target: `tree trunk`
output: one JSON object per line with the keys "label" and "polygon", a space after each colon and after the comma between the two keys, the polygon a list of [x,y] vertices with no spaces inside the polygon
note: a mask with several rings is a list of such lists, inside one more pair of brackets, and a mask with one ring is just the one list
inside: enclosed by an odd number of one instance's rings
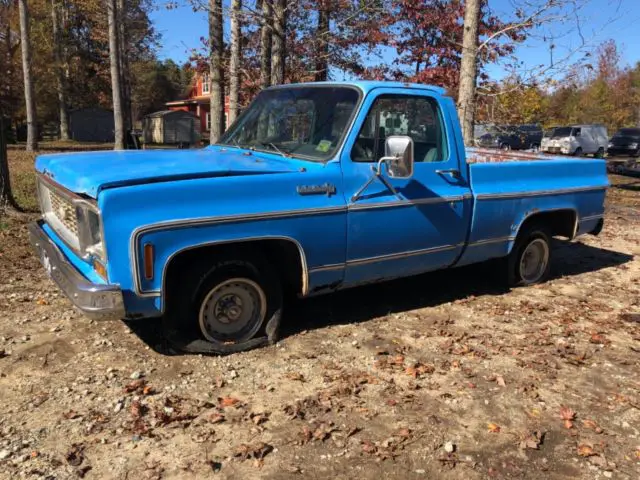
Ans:
{"label": "tree trunk", "polygon": [[15,205],[12,195],[7,155],[7,150],[6,129],[3,116],[0,112],[0,216],[3,212],[3,210],[6,205]]}
{"label": "tree trunk", "polygon": [[326,81],[328,78],[328,50],[330,11],[329,12],[328,0],[319,2],[318,17],[316,32],[317,51],[316,52],[316,62],[314,80],[317,81]]}
{"label": "tree trunk", "polygon": [[222,70],[223,48],[223,29],[222,6],[222,0],[209,0],[209,33],[210,55],[210,79],[211,83],[210,90],[211,94],[210,107],[210,117],[211,121],[210,136],[210,144],[215,144],[223,133],[224,129],[224,108]]}
{"label": "tree trunk", "polygon": [[461,66],[459,82],[458,105],[458,112],[462,128],[463,138],[465,145],[472,145],[473,137],[473,125],[475,112],[476,96],[477,64],[478,36],[478,28],[480,13],[480,8],[481,0],[466,0],[465,7],[463,42]]}
{"label": "tree trunk", "polygon": [[241,28],[240,17],[242,6],[242,0],[232,0],[231,9],[231,48],[229,72],[229,116],[228,120],[230,124],[234,122],[238,114],[238,106],[240,78],[241,42]]}
{"label": "tree trunk", "polygon": [[120,56],[117,24],[118,18],[116,0],[107,0],[109,41],[110,67],[112,90],[115,140],[114,145],[114,150],[124,150],[124,143],[122,92],[121,85]]}
{"label": "tree trunk", "polygon": [[260,51],[261,55],[261,74],[260,76],[262,88],[268,88],[271,84],[272,33],[273,21],[271,0],[262,0],[262,16],[261,39]]}
{"label": "tree trunk", "polygon": [[54,69],[55,73],[58,102],[60,140],[69,140],[69,122],[67,99],[67,90],[66,79],[64,69],[65,62],[63,59],[63,45],[66,41],[61,11],[65,6],[58,0],[52,0],[53,47],[54,59]]}
{"label": "tree trunk", "polygon": [[24,84],[24,91],[27,121],[27,138],[26,151],[35,151],[37,148],[37,127],[36,108],[31,63],[31,50],[29,26],[29,11],[25,0],[19,0],[19,12],[20,20],[21,40],[22,60]]}
{"label": "tree trunk", "polygon": [[118,38],[118,53],[120,68],[120,78],[121,98],[123,114],[123,126],[125,139],[128,131],[133,127],[133,121],[131,95],[131,80],[126,39],[128,38],[128,24],[126,0],[117,0],[117,11],[118,19],[117,26],[118,30],[117,34]]}
{"label": "tree trunk", "polygon": [[286,16],[286,0],[274,0],[273,17],[272,59],[271,68],[271,85],[277,85],[284,83],[286,48],[285,50]]}

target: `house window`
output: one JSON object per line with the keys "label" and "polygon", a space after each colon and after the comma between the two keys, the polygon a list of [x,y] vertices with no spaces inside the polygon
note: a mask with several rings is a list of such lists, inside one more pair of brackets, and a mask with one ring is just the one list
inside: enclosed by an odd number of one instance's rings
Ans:
{"label": "house window", "polygon": [[202,93],[205,94],[209,94],[210,92],[210,77],[208,73],[204,73],[202,79]]}
{"label": "house window", "polygon": [[211,114],[208,112],[206,112],[206,117],[205,115],[206,123],[206,130],[209,131],[210,131],[211,127]]}

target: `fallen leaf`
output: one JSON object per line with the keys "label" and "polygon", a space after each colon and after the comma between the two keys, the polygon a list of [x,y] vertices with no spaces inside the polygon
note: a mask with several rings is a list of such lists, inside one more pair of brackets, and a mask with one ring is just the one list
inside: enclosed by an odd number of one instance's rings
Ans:
{"label": "fallen leaf", "polygon": [[137,400],[131,403],[130,410],[131,415],[134,419],[138,419],[142,417],[145,412],[146,408],[138,401]]}
{"label": "fallen leaf", "polygon": [[233,456],[242,460],[252,459],[260,460],[273,450],[273,446],[270,445],[263,442],[259,442],[252,445],[247,444],[243,444],[236,446],[233,450]]}
{"label": "fallen leaf", "polygon": [[497,375],[496,378],[496,382],[499,386],[504,387],[506,387],[506,383],[504,379],[501,375]]}
{"label": "fallen leaf", "polygon": [[596,422],[592,420],[587,419],[582,421],[583,426],[590,429],[595,431],[597,433],[601,433],[603,432],[602,428],[599,427]]}
{"label": "fallen leaf", "polygon": [[142,390],[143,395],[150,395],[154,393],[154,390],[152,386],[148,385],[146,385],[145,387],[144,385],[143,392]]}
{"label": "fallen leaf", "polygon": [[565,428],[570,429],[573,427],[573,422],[570,420],[565,419],[563,422]]}
{"label": "fallen leaf", "polygon": [[596,454],[591,446],[584,444],[582,444],[577,447],[577,452],[579,456],[584,457],[588,457],[592,456]]}
{"label": "fallen leaf", "polygon": [[81,415],[77,412],[73,410],[70,410],[62,415],[66,419],[75,419],[80,417],[83,415]]}
{"label": "fallen leaf", "polygon": [[36,303],[41,306],[48,305],[48,301],[42,298],[41,298],[39,299],[38,299]]}
{"label": "fallen leaf", "polygon": [[139,392],[143,391],[144,388],[146,384],[146,380],[144,379],[138,379],[131,382],[124,387],[124,392],[127,393]]}
{"label": "fallen leaf", "polygon": [[398,431],[397,436],[405,438],[409,438],[411,434],[411,430],[408,428],[403,428]]}
{"label": "fallen leaf", "polygon": [[531,431],[521,436],[519,446],[520,449],[539,449],[539,447],[542,443],[545,433],[541,431]]}
{"label": "fallen leaf", "polygon": [[296,381],[304,382],[306,381],[304,376],[300,373],[296,372],[290,372],[286,374],[286,377],[291,380]]}
{"label": "fallen leaf", "polygon": [[237,405],[237,404],[241,401],[236,398],[230,397],[222,397],[217,399],[221,407],[229,407]]}
{"label": "fallen leaf", "polygon": [[499,433],[501,430],[500,426],[494,423],[488,423],[487,425],[489,433]]}
{"label": "fallen leaf", "polygon": [[560,417],[564,420],[570,420],[570,421],[575,419],[576,413],[571,408],[564,406],[563,405],[560,409]]}
{"label": "fallen leaf", "polygon": [[65,459],[69,465],[76,467],[80,465],[84,460],[84,454],[83,456],[84,446],[81,444],[76,444],[74,443],[66,454]]}
{"label": "fallen leaf", "polygon": [[597,333],[593,333],[590,339],[590,343],[605,345],[606,345],[612,342],[602,335]]}
{"label": "fallen leaf", "polygon": [[221,414],[217,413],[214,413],[209,416],[209,421],[214,424],[221,423],[225,421],[225,416]]}

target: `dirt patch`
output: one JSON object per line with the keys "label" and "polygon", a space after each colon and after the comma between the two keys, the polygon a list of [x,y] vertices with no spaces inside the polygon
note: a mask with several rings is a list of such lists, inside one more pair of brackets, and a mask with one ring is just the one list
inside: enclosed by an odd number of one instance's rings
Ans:
{"label": "dirt patch", "polygon": [[555,243],[553,279],[542,285],[505,291],[494,265],[482,265],[426,275],[301,302],[289,307],[284,339],[276,346],[226,357],[166,356],[154,321],[135,324],[92,322],[77,314],[47,278],[28,248],[25,224],[34,217],[19,215],[8,217],[0,233],[0,477],[5,478],[347,478],[534,478],[637,478],[640,474],[640,213],[636,179],[612,176],[605,227],[600,236]]}

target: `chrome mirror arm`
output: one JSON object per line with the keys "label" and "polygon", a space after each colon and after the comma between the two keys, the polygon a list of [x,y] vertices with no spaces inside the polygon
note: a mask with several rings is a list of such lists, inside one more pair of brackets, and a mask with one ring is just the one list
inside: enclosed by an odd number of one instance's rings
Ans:
{"label": "chrome mirror arm", "polygon": [[382,157],[375,166],[373,164],[371,167],[373,175],[351,198],[351,202],[354,203],[360,198],[363,193],[377,177],[398,199],[403,200],[397,191],[388,181],[382,174],[382,165],[390,160],[395,160],[395,157]]}

